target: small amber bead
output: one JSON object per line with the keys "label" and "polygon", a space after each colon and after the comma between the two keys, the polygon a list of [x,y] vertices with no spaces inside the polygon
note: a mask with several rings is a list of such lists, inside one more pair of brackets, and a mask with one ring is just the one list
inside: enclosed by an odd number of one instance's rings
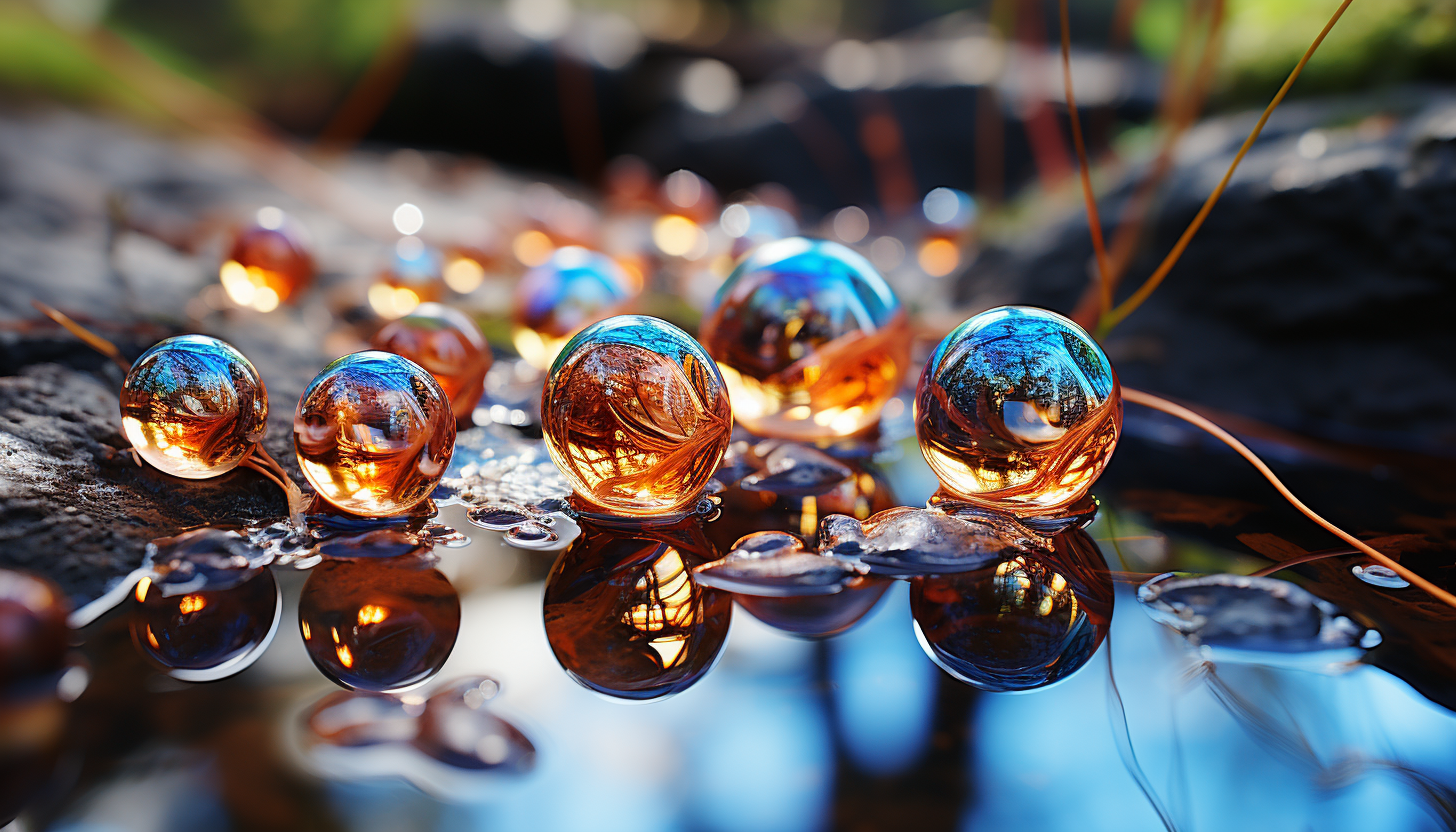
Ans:
{"label": "small amber bead", "polygon": [[947,336],[927,362],[915,397],[917,432],[922,453],[947,492],[974,505],[1028,516],[1058,513],[1084,496],[1110,460],[1121,430],[1122,402],[1117,375],[1097,343],[1072,321],[1043,309],[1010,306],[993,309],[972,317]]}
{"label": "small amber bead", "polygon": [[615,317],[588,327],[570,341],[551,369],[542,397],[543,434],[552,459],[580,498],[608,512],[635,515],[668,514],[686,509],[696,502],[723,457],[732,429],[732,412],[722,378],[702,347],[682,330],[656,318],[632,315]]}
{"label": "small amber bead", "polygon": [[895,294],[870,263],[852,250],[833,242],[791,238],[762,245],[739,264],[724,283],[702,323],[701,340],[720,367],[728,384],[735,417],[747,428],[762,435],[807,440],[847,436],[877,424],[883,405],[898,392],[909,365],[910,333],[908,319]]}
{"label": "small amber bead", "polygon": [[371,344],[375,349],[398,354],[415,362],[432,374],[446,394],[457,421],[468,423],[483,393],[485,375],[492,362],[492,354],[477,325],[464,313],[438,303],[423,303],[408,315],[385,326],[374,337]]}
{"label": "small amber bead", "polygon": [[202,479],[220,475],[236,467],[264,436],[268,409],[267,392],[254,366],[237,349],[215,338],[201,335],[182,335],[159,342],[137,359],[124,380],[119,399],[124,433],[141,457],[162,472],[187,479]]}
{"label": "small amber bead", "polygon": [[584,327],[618,313],[641,289],[640,282],[634,279],[615,261],[606,255],[577,246],[566,246],[555,251],[545,263],[530,270],[522,277],[515,294],[513,317],[513,342],[521,356],[531,365],[543,370],[549,368],[568,340]]}
{"label": "small amber bead", "polygon": [[322,370],[306,388],[294,417],[294,442],[301,470],[318,494],[334,506],[353,514],[378,517],[403,513],[427,498],[442,478],[453,453],[456,425],[446,394],[433,376],[407,358],[380,351],[364,351],[339,358]]}
{"label": "small amber bead", "polygon": [[313,259],[292,221],[276,209],[265,209],[260,212],[260,221],[239,231],[219,272],[221,281],[230,298],[239,304],[267,312],[297,297],[312,282],[315,272]]}
{"label": "small amber bead", "polygon": [[67,623],[69,603],[59,588],[43,578],[0,568],[0,700],[38,691],[33,688],[38,683],[53,690],[54,680],[64,668],[70,633]]}

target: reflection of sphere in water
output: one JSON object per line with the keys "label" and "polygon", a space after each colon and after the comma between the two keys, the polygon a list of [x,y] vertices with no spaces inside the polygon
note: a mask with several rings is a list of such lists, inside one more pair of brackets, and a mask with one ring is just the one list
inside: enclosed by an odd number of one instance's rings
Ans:
{"label": "reflection of sphere in water", "polygon": [[314,263],[297,229],[282,212],[272,209],[276,214],[267,217],[270,226],[255,223],[237,232],[227,258],[220,269],[220,281],[230,297],[241,305],[267,311],[287,302],[305,289],[314,277]]}
{"label": "reflection of sphere in water", "polygon": [[428,698],[419,720],[419,732],[411,744],[432,758],[461,769],[502,771],[522,773],[532,770],[535,762],[535,748],[529,739],[515,726],[493,713],[488,703],[498,689],[498,684],[489,678],[473,677],[447,684]]}
{"label": "reflection of sphere in water", "polygon": [[699,337],[718,363],[729,386],[735,416],[746,428],[764,435],[811,439],[851,435],[877,423],[882,407],[898,390],[909,365],[909,321],[894,292],[869,262],[852,250],[833,242],[792,238],[764,244],[742,261],[724,283],[704,319]]}
{"label": "reflection of sphere in water", "polygon": [[408,315],[385,326],[372,339],[371,346],[375,349],[400,355],[418,364],[434,376],[448,398],[457,421],[468,421],[483,392],[485,375],[492,362],[492,354],[474,321],[459,311],[437,303],[423,303]]}
{"label": "reflection of sphere in water", "polygon": [[69,604],[60,590],[48,581],[39,577],[0,568],[0,698],[17,693],[19,689],[37,681],[52,679],[64,670],[70,632],[67,623]]}
{"label": "reflection of sphere in water", "polygon": [[856,577],[838,592],[830,594],[781,597],[735,594],[734,598],[741,606],[756,618],[772,627],[791,634],[811,638],[827,637],[844,632],[857,623],[874,607],[890,585],[888,580],[866,577]]}
{"label": "reflection of sphere in water", "polygon": [[697,501],[724,454],[732,428],[731,408],[721,375],[698,343],[683,331],[657,318],[631,315],[614,317],[588,327],[570,341],[551,369],[542,397],[542,429],[551,457],[579,497],[609,512],[636,515],[668,514],[688,508]]}
{"label": "reflection of sphere in water", "polygon": [[550,367],[570,337],[586,326],[618,313],[642,288],[616,261],[606,255],[577,246],[566,246],[555,251],[545,263],[530,270],[522,278],[515,293],[513,319],[513,342],[521,356],[533,366],[543,370]]}
{"label": "reflection of sphere in water", "polygon": [[255,368],[238,350],[221,341],[204,335],[184,335],[163,340],[148,350],[132,365],[119,395],[124,434],[142,458],[162,472],[190,480],[219,476],[236,467],[264,436],[268,409],[267,392]]}
{"label": "reflection of sphere in water", "polygon": [[1084,496],[1110,459],[1121,429],[1122,401],[1116,373],[1097,343],[1075,323],[1055,313],[1028,307],[999,307],[974,316],[955,329],[934,351],[921,376],[916,396],[917,430],[922,452],[945,489],[955,497],[985,507],[1027,515],[1055,513]]}
{"label": "reflection of sphere in water", "polygon": [[424,683],[437,673],[450,654],[458,636],[461,612],[458,592],[426,556],[406,555],[384,559],[371,558],[326,560],[312,570],[299,598],[300,627],[307,651],[317,667],[332,680],[347,687],[378,692],[403,690]]}
{"label": "reflection of sphere in water", "polygon": [[453,454],[456,424],[447,396],[433,376],[418,365],[396,354],[367,350],[345,356],[325,367],[306,388],[294,416],[294,442],[300,466],[308,481],[322,498],[348,513],[378,517],[404,512],[427,498],[441,479]]}
{"label": "reflection of sphere in water", "polygon": [[928,655],[950,675],[979,688],[992,691],[1017,691],[1038,688],[1060,680],[1085,665],[1105,637],[1111,620],[1113,591],[1110,575],[1094,544],[1083,529],[1073,529],[1054,538],[1055,552],[1018,555],[981,570],[956,575],[918,578],[911,581],[911,607],[917,635]]}
{"label": "reflection of sphere in water", "polygon": [[271,571],[265,568],[241,568],[226,586],[214,581],[192,591],[172,591],[164,579],[139,583],[135,593],[137,603],[129,620],[133,641],[143,655],[175,677],[187,681],[209,681],[233,675],[249,667],[267,649],[281,617],[281,592]]}
{"label": "reflection of sphere in water", "polygon": [[590,689],[620,699],[651,700],[681,692],[697,682],[710,669],[724,646],[732,611],[731,594],[696,585],[689,572],[692,566],[711,558],[713,553],[694,526],[681,537],[669,533],[611,530],[586,526],[581,537],[563,552],[547,577],[543,608],[546,634],[558,662],[575,681]]}

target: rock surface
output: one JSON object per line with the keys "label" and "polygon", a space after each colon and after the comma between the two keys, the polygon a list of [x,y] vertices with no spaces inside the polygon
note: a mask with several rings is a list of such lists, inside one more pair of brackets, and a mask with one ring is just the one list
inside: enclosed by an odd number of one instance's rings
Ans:
{"label": "rock surface", "polygon": [[[1427,91],[1406,90],[1371,99],[1291,103],[1277,111],[1204,226],[1160,288],[1105,343],[1124,383],[1333,440],[1456,454],[1456,331],[1449,323],[1456,314],[1456,100]],[[959,289],[962,300],[984,295],[1070,312],[1087,285],[1092,251],[1084,215],[1080,214],[1010,251],[989,252],[963,276]],[[1185,136],[1144,243],[1119,288],[1120,300],[1156,268],[1221,177],[1256,117],[1249,113],[1204,122]],[[1110,237],[1142,171],[1139,167],[1098,203]]]}

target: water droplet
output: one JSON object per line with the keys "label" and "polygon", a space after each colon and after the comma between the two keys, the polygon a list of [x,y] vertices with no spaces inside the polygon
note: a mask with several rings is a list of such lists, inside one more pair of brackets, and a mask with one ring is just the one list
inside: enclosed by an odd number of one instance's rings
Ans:
{"label": "water droplet", "polygon": [[870,573],[890,577],[973,571],[1008,556],[1046,549],[1046,540],[1034,534],[1011,518],[988,515],[960,517],[933,510],[902,507],[881,512],[862,522],[846,515],[829,515],[821,522],[819,547],[821,552],[861,563],[868,567]]}
{"label": "water droplet", "polygon": [[1401,589],[1409,587],[1410,583],[1393,570],[1381,564],[1357,564],[1351,568],[1352,573],[1361,580],[1372,585],[1390,589]]}
{"label": "water droplet", "polygon": [[467,515],[472,524],[488,530],[504,532],[533,520],[532,514],[522,507],[499,504],[478,505],[468,510]]}
{"label": "water droplet", "polygon": [[530,521],[510,528],[506,533],[506,539],[514,545],[530,548],[544,547],[556,542],[560,538],[548,528],[534,521]]}

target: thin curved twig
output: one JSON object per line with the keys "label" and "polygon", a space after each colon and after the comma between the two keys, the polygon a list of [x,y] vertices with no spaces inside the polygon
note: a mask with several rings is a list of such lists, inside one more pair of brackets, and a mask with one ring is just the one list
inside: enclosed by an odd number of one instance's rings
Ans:
{"label": "thin curved twig", "polygon": [[1090,168],[1074,94],[1070,60],[1070,32],[1068,0],[1059,0],[1060,43],[1065,96],[1068,110],[1071,133],[1077,158],[1081,185],[1088,212],[1088,220],[1098,272],[1098,280],[1103,310],[1111,307],[1111,271],[1104,239],[1102,226],[1090,178]]}
{"label": "thin curved twig", "polygon": [[1099,319],[1095,334],[1100,341],[1117,325],[1140,306],[1163,281],[1186,249],[1223,193],[1242,160],[1258,137],[1273,112],[1283,100],[1309,60],[1353,0],[1344,0],[1294,68],[1273,99],[1263,112],[1255,126],[1236,154],[1225,174],[1167,256],[1150,277],[1127,299]]}
{"label": "thin curved twig", "polygon": [[1290,491],[1266,464],[1245,445],[1220,427],[1192,410],[1154,395],[1123,386],[1122,393],[1125,400],[1151,408],[1183,420],[1207,432],[1227,445],[1253,465],[1293,507],[1330,532],[1393,571],[1410,583],[1419,587],[1446,605],[1456,609],[1456,595],[1439,587],[1325,519],[1311,509]]}

